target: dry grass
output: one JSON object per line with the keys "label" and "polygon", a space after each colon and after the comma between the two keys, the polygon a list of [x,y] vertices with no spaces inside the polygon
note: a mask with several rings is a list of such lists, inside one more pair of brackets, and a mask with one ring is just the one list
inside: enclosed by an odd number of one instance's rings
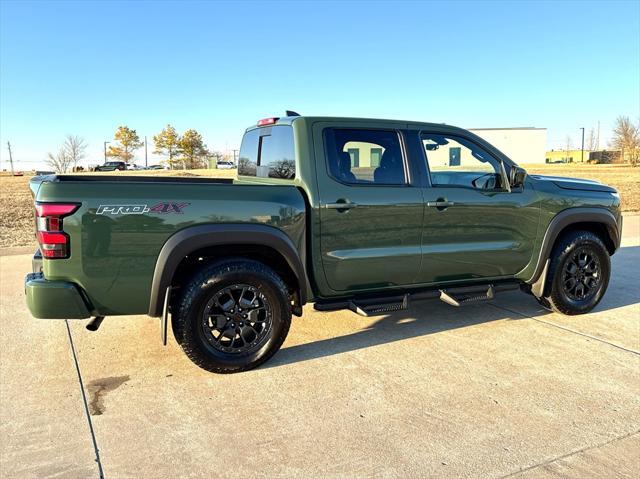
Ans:
{"label": "dry grass", "polygon": [[0,176],[0,189],[1,193],[0,210],[0,248],[19,246],[35,245],[34,232],[34,223],[33,200],[28,185],[29,177],[22,177]]}
{"label": "dry grass", "polygon": [[[0,207],[0,249],[22,246],[36,245],[34,237],[34,221],[33,200],[28,185],[31,176],[13,177],[5,173],[0,175],[0,190],[1,194]],[[234,178],[236,170],[201,170],[179,171],[154,170],[152,171],[136,172],[132,171],[116,173],[123,176],[138,176],[142,174],[146,176],[209,176],[219,178]],[[106,173],[86,173],[103,175]]]}
{"label": "dry grass", "polygon": [[[0,189],[1,193],[0,210],[0,248],[35,245],[34,236],[33,201],[28,185],[30,177],[11,177],[5,174],[0,176]],[[610,185],[618,189],[622,198],[623,211],[640,211],[640,167],[635,168],[625,165],[523,165],[530,173],[584,178],[596,180]],[[236,170],[191,170],[186,172],[180,171],[160,171],[130,172],[120,172],[119,175],[138,175],[143,174],[151,176],[208,176],[220,178],[232,178],[236,175]],[[101,175],[105,173],[94,173]]]}

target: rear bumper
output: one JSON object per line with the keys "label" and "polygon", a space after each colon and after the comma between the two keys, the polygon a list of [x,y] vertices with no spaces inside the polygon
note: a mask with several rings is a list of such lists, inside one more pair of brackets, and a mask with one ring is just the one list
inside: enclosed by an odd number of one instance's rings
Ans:
{"label": "rear bumper", "polygon": [[25,279],[25,290],[27,306],[33,317],[40,319],[82,319],[91,317],[89,309],[80,292],[79,288],[73,283],[61,281],[50,281],[46,280],[41,272],[28,273]]}

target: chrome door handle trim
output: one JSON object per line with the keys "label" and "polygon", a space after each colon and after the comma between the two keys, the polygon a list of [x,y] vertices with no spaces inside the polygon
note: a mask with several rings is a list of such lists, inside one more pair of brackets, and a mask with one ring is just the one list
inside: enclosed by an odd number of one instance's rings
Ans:
{"label": "chrome door handle trim", "polygon": [[429,207],[444,208],[451,206],[453,206],[455,203],[451,201],[436,201],[434,202],[427,202],[427,206]]}
{"label": "chrome door handle trim", "polygon": [[324,208],[329,209],[345,209],[343,210],[354,208],[358,206],[356,203],[350,202],[337,202],[335,203],[328,203],[324,205]]}

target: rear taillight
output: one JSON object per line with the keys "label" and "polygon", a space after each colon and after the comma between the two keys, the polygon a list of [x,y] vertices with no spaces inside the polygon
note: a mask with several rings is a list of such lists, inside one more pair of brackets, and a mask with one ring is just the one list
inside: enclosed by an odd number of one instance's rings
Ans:
{"label": "rear taillight", "polygon": [[79,208],[80,204],[70,203],[35,203],[37,228],[36,235],[44,258],[55,259],[68,258],[70,255],[70,243],[69,236],[63,232],[63,218],[72,214]]}

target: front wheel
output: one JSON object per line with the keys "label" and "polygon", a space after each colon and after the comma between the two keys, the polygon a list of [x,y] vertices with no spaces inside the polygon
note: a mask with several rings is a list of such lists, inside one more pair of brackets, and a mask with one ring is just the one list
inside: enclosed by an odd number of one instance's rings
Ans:
{"label": "front wheel", "polygon": [[571,315],[581,314],[589,312],[600,302],[606,291],[610,276],[611,267],[609,254],[601,239],[596,235],[587,231],[575,231],[567,234],[558,242],[551,255],[545,296],[538,299],[542,305],[562,314]]}
{"label": "front wheel", "polygon": [[231,373],[249,370],[263,363],[276,353],[286,338],[291,323],[291,305],[286,285],[274,271],[260,262],[238,258],[212,264],[201,269],[185,287],[173,319],[176,338],[186,354],[195,364],[206,370],[217,373]]}

